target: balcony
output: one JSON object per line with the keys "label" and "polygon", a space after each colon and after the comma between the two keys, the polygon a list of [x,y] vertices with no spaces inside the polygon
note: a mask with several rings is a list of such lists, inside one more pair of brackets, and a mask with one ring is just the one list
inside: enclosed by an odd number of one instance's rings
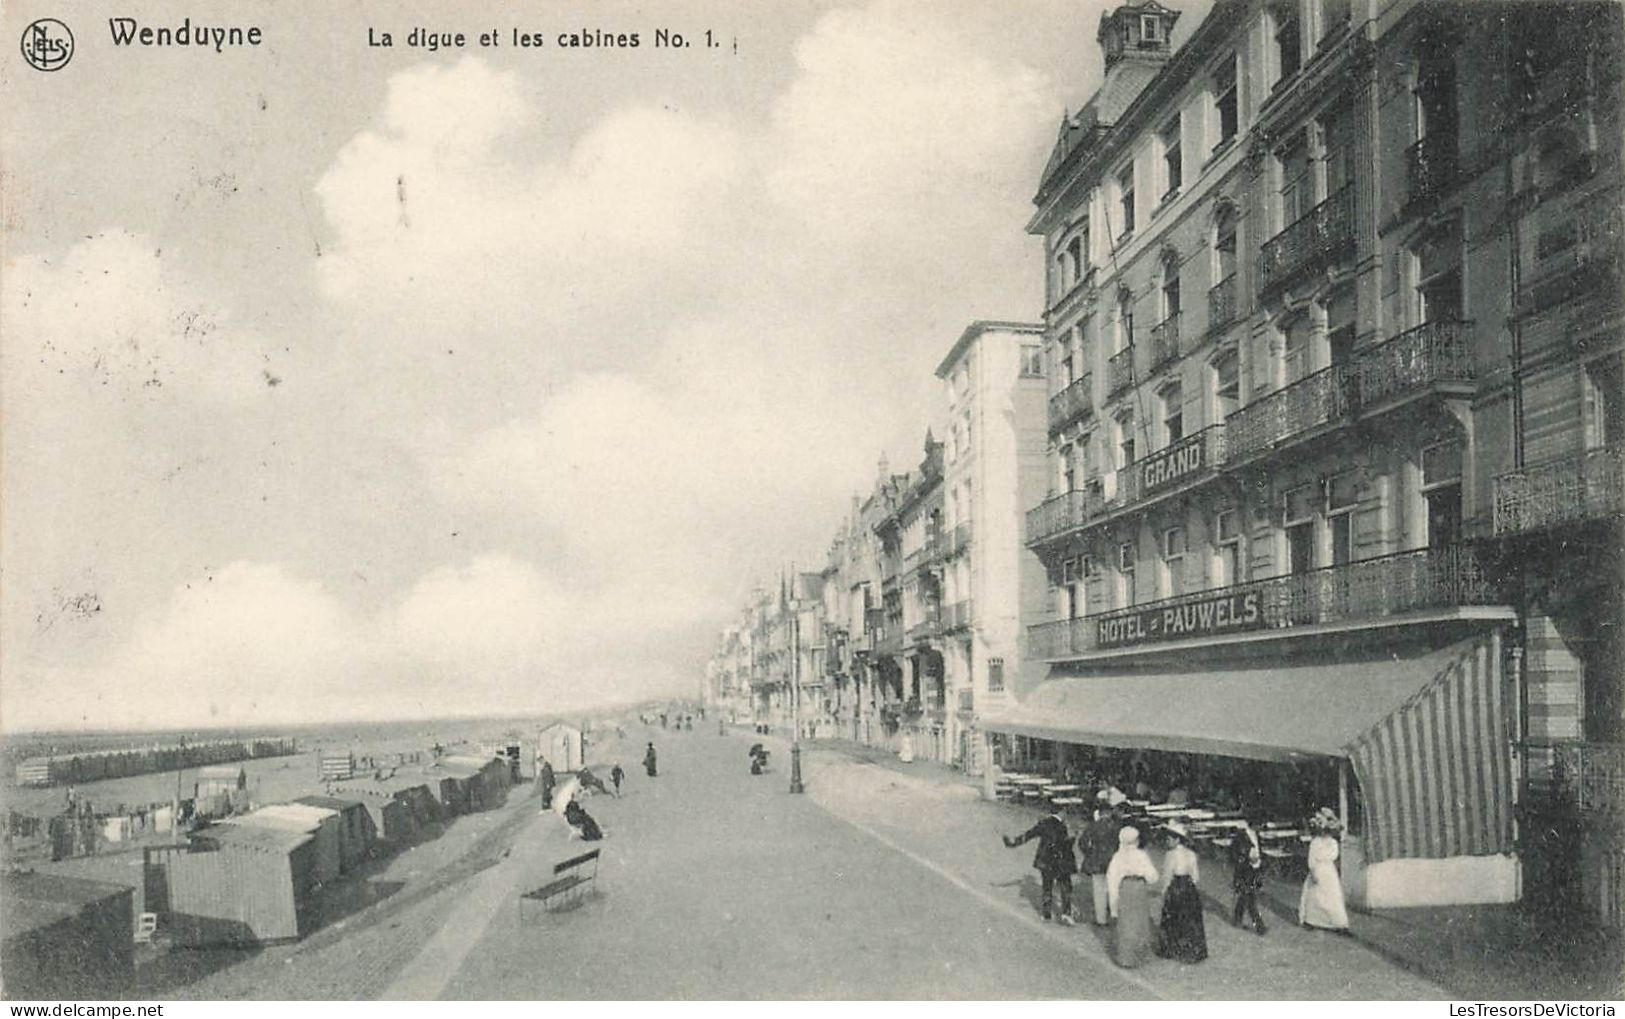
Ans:
{"label": "balcony", "polygon": [[1305,432],[1341,419],[1349,413],[1354,401],[1349,366],[1344,364],[1330,367],[1254,401],[1227,416],[1225,422],[1228,446],[1227,461],[1233,463],[1270,449]]}
{"label": "balcony", "polygon": [[1421,139],[1407,149],[1406,156],[1408,191],[1407,203],[1412,206],[1434,202],[1450,191],[1456,182],[1458,170],[1458,141],[1455,133],[1437,133]]}
{"label": "balcony", "polygon": [[1134,380],[1133,363],[1134,346],[1130,345],[1112,356],[1107,363],[1107,384],[1108,396],[1115,396],[1131,386]]}
{"label": "balcony", "polygon": [[1355,353],[1349,361],[1330,367],[1265,396],[1226,417],[1228,462],[1237,463],[1327,425],[1445,386],[1469,394],[1474,378],[1468,335],[1473,323],[1450,321],[1423,324],[1382,343]]}
{"label": "balcony", "polygon": [[1097,491],[1078,489],[1054,496],[1026,513],[1026,542],[1031,545],[1081,527],[1102,514],[1105,508]]}
{"label": "balcony", "polygon": [[1048,429],[1053,433],[1076,421],[1093,415],[1092,392],[1092,373],[1086,373],[1051,397],[1048,406]]}
{"label": "balcony", "polygon": [[1180,312],[1174,312],[1161,322],[1152,328],[1150,335],[1150,358],[1149,371],[1154,372],[1178,359],[1180,355]]}
{"label": "balcony", "polygon": [[1118,508],[1125,508],[1214,475],[1226,456],[1225,425],[1221,423],[1188,435],[1157,451],[1140,458],[1118,473],[1116,500]]}
{"label": "balcony", "polygon": [[942,629],[940,609],[932,608],[924,613],[921,618],[908,628],[908,638],[911,643],[921,643],[939,635]]}
{"label": "balcony", "polygon": [[878,654],[900,654],[903,649],[903,634],[901,625],[889,625],[883,630],[877,631],[876,650]]}
{"label": "balcony", "polygon": [[964,599],[944,607],[942,614],[942,632],[948,632],[968,628],[973,622],[972,603],[969,599]]}
{"label": "balcony", "polygon": [[1349,184],[1311,210],[1263,245],[1259,265],[1260,290],[1265,292],[1289,282],[1302,273],[1320,267],[1353,245],[1353,187]]}
{"label": "balcony", "polygon": [[1498,536],[1536,532],[1625,513],[1625,449],[1614,445],[1496,476],[1493,485],[1493,532]]}
{"label": "balcony", "polygon": [[1224,327],[1236,319],[1238,308],[1236,275],[1233,273],[1208,290],[1209,329],[1214,330]]}
{"label": "balcony", "polygon": [[1534,263],[1521,279],[1518,297],[1522,313],[1534,313],[1559,303],[1579,299],[1593,294],[1617,296],[1622,262],[1621,238],[1625,236],[1625,215],[1620,206],[1617,191],[1606,191],[1565,202],[1540,205],[1540,222],[1535,239]]}
{"label": "balcony", "polygon": [[1302,627],[1365,623],[1421,611],[1501,604],[1502,599],[1487,575],[1484,559],[1474,546],[1464,544],[1438,548],[1420,549],[1302,573],[1189,594],[1079,618],[1029,626],[1029,652],[1034,658],[1054,660],[1094,652],[1254,632],[1277,632]]}

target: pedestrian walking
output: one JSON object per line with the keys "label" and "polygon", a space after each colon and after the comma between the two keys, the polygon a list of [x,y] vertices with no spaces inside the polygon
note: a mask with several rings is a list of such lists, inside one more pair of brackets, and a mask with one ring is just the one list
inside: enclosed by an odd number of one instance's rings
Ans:
{"label": "pedestrian walking", "polygon": [[544,759],[541,766],[539,777],[544,809],[551,808],[556,782],[555,772],[550,763]]}
{"label": "pedestrian walking", "polygon": [[1052,811],[1019,837],[1001,836],[1006,847],[1013,848],[1035,838],[1040,841],[1032,865],[1041,875],[1041,911],[1044,921],[1051,919],[1054,889],[1058,886],[1060,893],[1060,908],[1059,923],[1072,926],[1072,876],[1077,870],[1072,847],[1072,837],[1059,813]]}
{"label": "pedestrian walking", "polygon": [[1340,820],[1330,808],[1322,807],[1310,821],[1309,826],[1313,835],[1308,848],[1308,872],[1300,895],[1299,920],[1305,926],[1348,934],[1349,923],[1338,869]]}
{"label": "pedestrian walking", "polygon": [[1232,887],[1236,895],[1232,918],[1234,924],[1242,928],[1244,914],[1250,918],[1256,933],[1261,936],[1267,933],[1267,928],[1259,913],[1257,898],[1263,883],[1263,870],[1261,846],[1253,824],[1256,818],[1249,818],[1245,826],[1236,832],[1231,846],[1232,868]]}
{"label": "pedestrian walking", "polygon": [[1168,879],[1159,926],[1158,955],[1188,963],[1202,962],[1208,955],[1201,899],[1197,890],[1199,878],[1199,864],[1187,831],[1182,824],[1175,822],[1166,826],[1174,842],[1164,859],[1164,869]]}
{"label": "pedestrian walking", "polygon": [[643,763],[648,777],[656,777],[657,773],[657,756],[655,748],[651,740],[647,746],[646,752],[643,759]]}
{"label": "pedestrian walking", "polygon": [[1118,848],[1108,868],[1108,894],[1111,914],[1115,922],[1111,947],[1112,959],[1122,968],[1136,968],[1144,964],[1152,955],[1152,941],[1149,900],[1149,886],[1158,880],[1158,872],[1149,857],[1140,846],[1140,831],[1130,824],[1120,829]]}
{"label": "pedestrian walking", "polygon": [[1118,836],[1122,823],[1116,807],[1110,805],[1110,790],[1102,789],[1097,796],[1097,805],[1092,819],[1085,826],[1078,839],[1082,870],[1090,879],[1094,924],[1103,927],[1109,924],[1109,909],[1107,883],[1107,871],[1118,846]]}
{"label": "pedestrian walking", "polygon": [[619,796],[621,785],[625,777],[624,771],[621,765],[617,761],[612,768],[611,773],[611,780],[614,787],[615,795]]}

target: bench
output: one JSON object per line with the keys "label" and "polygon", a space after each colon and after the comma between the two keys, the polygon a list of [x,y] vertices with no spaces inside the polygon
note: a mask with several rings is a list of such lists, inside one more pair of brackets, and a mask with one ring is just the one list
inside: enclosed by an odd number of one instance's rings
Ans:
{"label": "bench", "polygon": [[590,886],[595,884],[601,850],[596,849],[556,864],[553,869],[554,880],[522,894],[520,901],[521,918],[525,917],[539,906],[543,912],[552,912],[578,904]]}

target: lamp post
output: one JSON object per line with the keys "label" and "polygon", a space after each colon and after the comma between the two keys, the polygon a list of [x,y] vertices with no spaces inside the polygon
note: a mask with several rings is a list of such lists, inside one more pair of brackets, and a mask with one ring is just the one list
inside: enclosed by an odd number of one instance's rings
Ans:
{"label": "lamp post", "polygon": [[792,680],[792,714],[793,729],[792,733],[790,794],[800,794],[804,792],[800,767],[800,747],[799,743],[801,716],[800,711],[799,605],[793,597],[790,601],[791,619]]}

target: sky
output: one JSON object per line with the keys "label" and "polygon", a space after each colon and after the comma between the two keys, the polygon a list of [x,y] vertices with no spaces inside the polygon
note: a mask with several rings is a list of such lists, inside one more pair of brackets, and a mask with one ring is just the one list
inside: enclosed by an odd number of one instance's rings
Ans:
{"label": "sky", "polygon": [[[899,471],[915,462],[943,399],[932,369],[970,320],[1042,317],[1041,243],[1023,230],[1063,110],[1078,108],[1099,83],[1098,1],[957,2],[371,3],[130,4],[115,13],[151,26],[259,25],[263,44],[233,49],[115,47],[103,3],[6,4],[0,43],[46,15],[73,29],[74,58],[52,74],[31,69],[9,41],[0,50],[0,84],[8,111],[0,153],[0,730],[169,727],[557,711],[696,691],[719,630],[787,563],[818,569],[851,496],[869,490],[882,454]],[[560,32],[640,33],[638,49],[560,49]],[[432,52],[404,44],[412,27],[466,34],[469,45]],[[684,50],[652,46],[660,26],[695,40]],[[547,35],[540,50],[511,46],[513,29]],[[1182,42],[1203,12],[1190,6],[1174,38]]]}

